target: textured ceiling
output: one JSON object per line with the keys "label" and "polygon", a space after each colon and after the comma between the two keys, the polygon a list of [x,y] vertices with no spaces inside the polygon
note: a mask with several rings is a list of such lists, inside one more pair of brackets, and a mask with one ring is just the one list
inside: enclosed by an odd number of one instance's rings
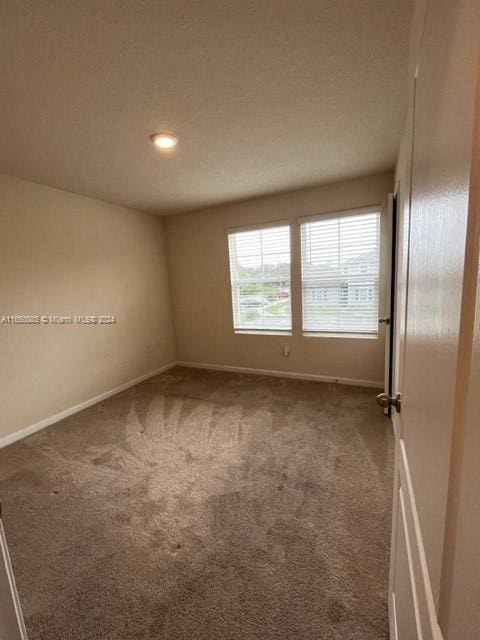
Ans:
{"label": "textured ceiling", "polygon": [[[393,167],[404,119],[406,92],[406,61],[411,10],[409,0],[23,0],[6,0],[0,3],[0,172],[104,200],[159,213],[171,213],[272,192],[304,187]],[[164,128],[176,132],[180,144],[174,153],[164,157],[149,141],[150,133]]]}

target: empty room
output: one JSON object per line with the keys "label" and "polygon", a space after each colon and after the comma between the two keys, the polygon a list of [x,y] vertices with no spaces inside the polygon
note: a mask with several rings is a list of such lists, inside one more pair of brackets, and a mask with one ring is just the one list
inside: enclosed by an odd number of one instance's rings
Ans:
{"label": "empty room", "polygon": [[474,0],[0,0],[0,640],[479,640],[480,631],[480,3]]}

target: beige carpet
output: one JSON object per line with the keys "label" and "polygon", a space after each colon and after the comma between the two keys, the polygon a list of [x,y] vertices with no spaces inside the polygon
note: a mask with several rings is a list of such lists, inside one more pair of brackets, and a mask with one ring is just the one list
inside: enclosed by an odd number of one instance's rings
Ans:
{"label": "beige carpet", "polygon": [[8,539],[30,640],[379,640],[388,638],[386,603],[393,447],[390,426],[375,403],[375,390],[282,379],[175,368],[0,451],[0,494]]}

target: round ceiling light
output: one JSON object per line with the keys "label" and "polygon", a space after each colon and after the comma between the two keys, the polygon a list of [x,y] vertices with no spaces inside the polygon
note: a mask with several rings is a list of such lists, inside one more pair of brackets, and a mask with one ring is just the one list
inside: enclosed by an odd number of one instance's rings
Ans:
{"label": "round ceiling light", "polygon": [[162,151],[169,151],[175,148],[178,144],[178,140],[176,136],[171,133],[166,131],[154,133],[150,136],[151,141]]}

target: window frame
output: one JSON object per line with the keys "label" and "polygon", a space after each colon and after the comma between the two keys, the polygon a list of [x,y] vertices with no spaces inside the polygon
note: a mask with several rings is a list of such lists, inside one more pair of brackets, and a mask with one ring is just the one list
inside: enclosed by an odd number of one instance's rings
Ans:
{"label": "window frame", "polygon": [[[233,330],[236,335],[257,335],[280,336],[292,336],[293,330],[293,312],[292,279],[292,258],[293,254],[292,247],[292,220],[285,219],[250,225],[245,225],[238,227],[228,228],[225,230],[226,240],[228,271],[228,280],[230,292],[232,326]],[[234,295],[230,254],[230,241],[229,236],[244,232],[255,231],[260,231],[264,229],[276,228],[279,227],[288,227],[289,231],[289,241],[288,246],[290,262],[289,264],[290,314],[290,328],[281,329],[255,328],[240,328],[235,326],[235,310]]]}
{"label": "window frame", "polygon": [[372,213],[378,214],[378,275],[377,316],[379,315],[382,277],[382,206],[378,204],[334,211],[331,211],[297,218],[297,224],[299,240],[300,287],[301,303],[301,324],[303,337],[349,339],[374,340],[379,339],[379,331],[377,323],[375,331],[370,332],[360,331],[317,331],[309,329],[305,329],[304,322],[304,289],[303,266],[303,258],[302,225],[311,222],[338,219],[340,218]]}

